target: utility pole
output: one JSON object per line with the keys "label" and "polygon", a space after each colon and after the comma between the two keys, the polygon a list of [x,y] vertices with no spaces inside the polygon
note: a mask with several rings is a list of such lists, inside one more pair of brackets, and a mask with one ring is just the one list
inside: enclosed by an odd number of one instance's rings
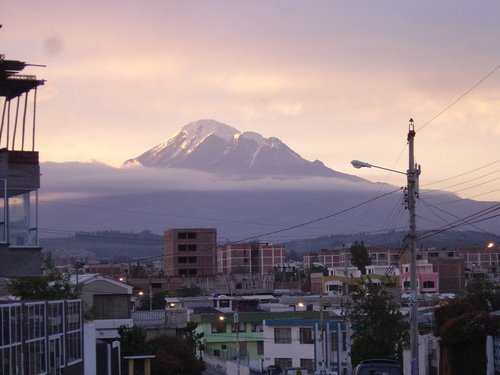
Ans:
{"label": "utility pole", "polygon": [[416,165],[414,159],[414,141],[415,133],[413,119],[410,119],[408,137],[407,137],[409,148],[409,168],[407,174],[408,202],[409,220],[409,233],[408,235],[410,255],[410,286],[411,290],[410,297],[411,310],[410,317],[410,325],[411,371],[411,375],[419,375],[418,345],[419,333],[418,327],[417,284],[417,268],[416,245],[416,205],[415,203],[418,185],[418,179],[421,171],[419,166]]}
{"label": "utility pole", "polygon": [[238,302],[237,302],[234,314],[234,319],[233,317],[234,324],[236,331],[236,336],[237,356],[237,375],[240,375],[240,363],[241,359],[240,352],[239,331],[239,327]]}
{"label": "utility pole", "polygon": [[[350,335],[350,325],[348,301],[349,290],[348,279],[348,271],[347,258],[344,250],[344,268],[343,291],[343,303],[344,321],[346,328],[346,342],[347,340],[346,346],[347,352],[346,359],[347,375],[351,375],[352,370],[351,355],[350,350],[351,352]],[[339,365],[339,373],[340,371],[340,362],[341,364],[340,357],[338,361]]]}

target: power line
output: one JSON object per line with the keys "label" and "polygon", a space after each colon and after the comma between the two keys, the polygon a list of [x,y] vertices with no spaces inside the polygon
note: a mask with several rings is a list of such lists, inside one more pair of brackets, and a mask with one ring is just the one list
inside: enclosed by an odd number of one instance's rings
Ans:
{"label": "power line", "polygon": [[233,243],[246,242],[258,238],[287,231],[298,228],[317,222],[331,218],[339,215],[353,210],[367,204],[379,199],[390,195],[398,191],[402,190],[402,187],[392,191],[378,196],[348,208],[329,215],[325,216],[312,220],[299,224],[278,230],[273,231],[245,238],[238,241],[234,241]]}
{"label": "power line", "polygon": [[425,127],[452,107],[467,95],[471,92],[482,83],[485,81],[499,69],[500,69],[500,64],[499,64],[492,70],[470,88],[461,95],[442,110],[439,112],[432,118],[417,129],[417,131],[419,131]]}
{"label": "power line", "polygon": [[444,182],[472,173],[490,166],[500,162],[500,159],[495,161],[484,165],[472,170],[462,173],[458,175],[454,176],[441,180],[425,184],[421,185],[421,187],[428,186]]}

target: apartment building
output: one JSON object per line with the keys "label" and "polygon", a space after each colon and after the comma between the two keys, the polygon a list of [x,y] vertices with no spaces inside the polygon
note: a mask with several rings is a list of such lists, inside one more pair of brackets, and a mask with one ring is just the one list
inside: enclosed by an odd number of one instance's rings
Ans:
{"label": "apartment building", "polygon": [[0,55],[0,97],[3,101],[2,105],[0,141],[0,279],[5,283],[5,278],[24,275],[36,275],[41,273],[40,253],[41,249],[38,244],[37,227],[38,190],[40,186],[40,173],[38,152],[34,150],[35,140],[35,128],[36,92],[38,87],[44,84],[44,80],[39,80],[34,76],[23,75],[19,74],[28,64],[21,61],[7,60],[4,55]]}
{"label": "apartment building", "polygon": [[246,243],[226,244],[218,247],[217,258],[217,269],[219,274],[231,274],[235,273],[242,274],[259,274],[261,275],[272,274],[274,267],[285,263],[285,249],[283,245],[275,245],[267,243],[251,242]]}
{"label": "apartment building", "polygon": [[165,231],[164,238],[165,272],[166,276],[184,276],[188,277],[207,276],[215,276],[217,268],[216,254],[217,246],[217,233],[215,228],[176,228]]}

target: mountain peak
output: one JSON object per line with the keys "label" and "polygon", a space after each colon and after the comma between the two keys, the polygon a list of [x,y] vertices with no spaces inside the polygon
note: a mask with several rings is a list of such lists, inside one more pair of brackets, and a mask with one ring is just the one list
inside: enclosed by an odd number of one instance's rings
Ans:
{"label": "mountain peak", "polygon": [[202,119],[188,124],[182,127],[180,133],[183,132],[187,134],[187,137],[193,139],[193,138],[204,139],[210,135],[214,135],[219,137],[229,142],[236,134],[241,134],[238,130],[230,126],[212,119]]}
{"label": "mountain peak", "polygon": [[251,177],[268,176],[326,176],[358,181],[360,178],[337,172],[327,167],[321,162],[311,162],[304,159],[276,137],[265,138],[261,134],[251,131],[241,132],[233,127],[211,119],[204,119],[187,124],[173,137],[161,143],[137,157],[126,161],[123,167],[141,165],[145,167],[176,168],[190,169],[223,175],[247,176]]}

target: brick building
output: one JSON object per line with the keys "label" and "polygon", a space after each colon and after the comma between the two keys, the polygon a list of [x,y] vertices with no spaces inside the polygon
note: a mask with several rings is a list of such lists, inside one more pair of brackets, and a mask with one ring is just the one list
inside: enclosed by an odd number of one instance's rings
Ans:
{"label": "brick building", "polygon": [[191,277],[202,276],[215,276],[217,268],[216,258],[217,242],[217,233],[215,228],[177,228],[165,231],[164,236],[165,274],[168,276],[187,276]]}
{"label": "brick building", "polygon": [[285,249],[283,245],[275,245],[267,243],[249,242],[250,243],[227,244],[219,246],[217,256],[217,269],[219,274],[228,274],[235,273],[267,275],[273,273],[273,268],[285,262]]}

